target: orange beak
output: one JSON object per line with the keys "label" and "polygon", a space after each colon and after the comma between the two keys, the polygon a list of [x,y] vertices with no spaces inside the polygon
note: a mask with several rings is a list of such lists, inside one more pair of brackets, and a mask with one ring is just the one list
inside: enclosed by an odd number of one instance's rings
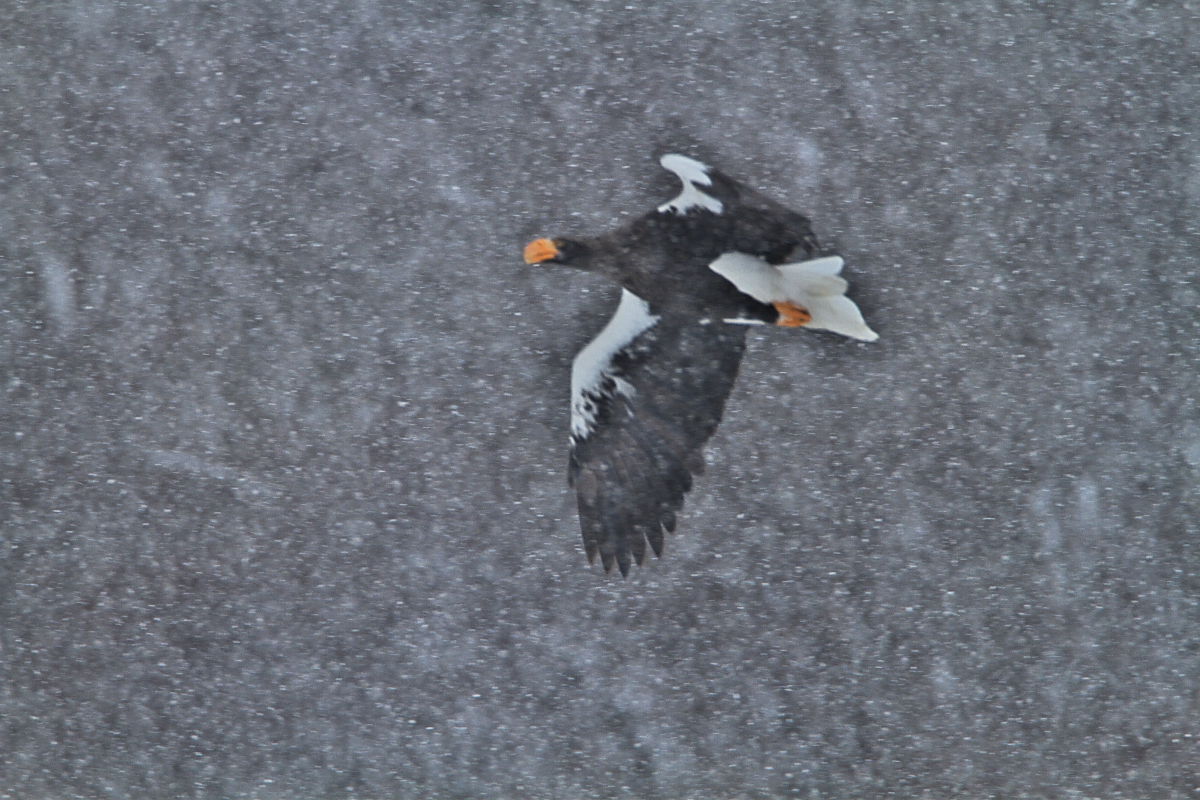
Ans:
{"label": "orange beak", "polygon": [[547,238],[539,238],[529,243],[524,250],[524,259],[527,264],[533,264],[538,263],[552,259],[559,255],[559,251],[553,241]]}

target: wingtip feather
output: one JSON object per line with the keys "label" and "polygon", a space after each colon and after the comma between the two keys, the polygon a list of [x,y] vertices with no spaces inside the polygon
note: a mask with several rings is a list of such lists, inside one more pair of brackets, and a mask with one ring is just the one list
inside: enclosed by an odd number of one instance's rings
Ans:
{"label": "wingtip feather", "polygon": [[634,562],[640,567],[644,565],[646,552],[646,537],[641,527],[639,526],[630,531],[627,535],[627,541],[633,556]]}

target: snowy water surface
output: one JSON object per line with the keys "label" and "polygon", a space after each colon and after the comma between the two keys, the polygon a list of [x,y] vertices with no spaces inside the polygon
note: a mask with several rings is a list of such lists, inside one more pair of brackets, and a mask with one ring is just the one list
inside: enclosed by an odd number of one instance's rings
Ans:
{"label": "snowy water surface", "polygon": [[[1200,9],[1193,3],[1080,3],[1073,11],[1035,3],[677,2],[661,8],[608,2],[416,4],[363,1],[242,4],[15,3],[0,40],[0,797],[161,798],[1189,798],[1199,789],[1200,285]],[[678,184],[655,163],[668,150],[703,158],[810,215],[821,240],[845,256],[852,294],[881,339],[870,345],[799,331],[755,330],[739,384],[665,557],[621,580],[586,566],[565,474],[570,359],[609,317],[619,292],[590,275],[523,266],[519,248],[534,235],[597,233],[672,197]]]}

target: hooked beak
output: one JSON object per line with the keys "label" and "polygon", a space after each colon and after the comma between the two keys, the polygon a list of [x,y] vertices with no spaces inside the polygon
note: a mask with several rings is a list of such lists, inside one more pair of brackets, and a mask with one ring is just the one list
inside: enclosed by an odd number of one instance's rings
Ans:
{"label": "hooked beak", "polygon": [[545,238],[539,238],[529,243],[524,250],[524,259],[527,264],[533,264],[555,259],[560,255],[559,249],[551,239]]}

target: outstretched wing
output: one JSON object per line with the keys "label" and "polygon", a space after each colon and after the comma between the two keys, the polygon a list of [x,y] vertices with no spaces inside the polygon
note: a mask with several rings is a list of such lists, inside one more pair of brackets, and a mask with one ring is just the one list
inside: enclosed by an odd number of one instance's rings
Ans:
{"label": "outstretched wing", "polygon": [[717,429],[745,348],[745,327],[702,323],[671,314],[655,315],[648,304],[627,289],[609,325],[576,357],[572,374],[572,416],[569,479],[576,492],[585,549],[590,562],[599,555],[606,571],[616,564],[624,576],[633,562],[643,563],[647,542],[657,556],[662,554],[664,531],[674,531],[676,515],[695,475],[703,471],[703,446]]}
{"label": "outstretched wing", "polygon": [[[742,252],[760,257],[772,264],[778,264],[794,255],[812,256],[818,251],[819,245],[808,218],[754,189],[699,161],[677,154],[667,154],[660,159],[660,165],[678,176],[683,188],[678,197],[657,207],[658,213],[686,217],[701,217],[707,235],[719,238],[726,252]],[[793,253],[797,247],[802,248],[802,253]]]}

